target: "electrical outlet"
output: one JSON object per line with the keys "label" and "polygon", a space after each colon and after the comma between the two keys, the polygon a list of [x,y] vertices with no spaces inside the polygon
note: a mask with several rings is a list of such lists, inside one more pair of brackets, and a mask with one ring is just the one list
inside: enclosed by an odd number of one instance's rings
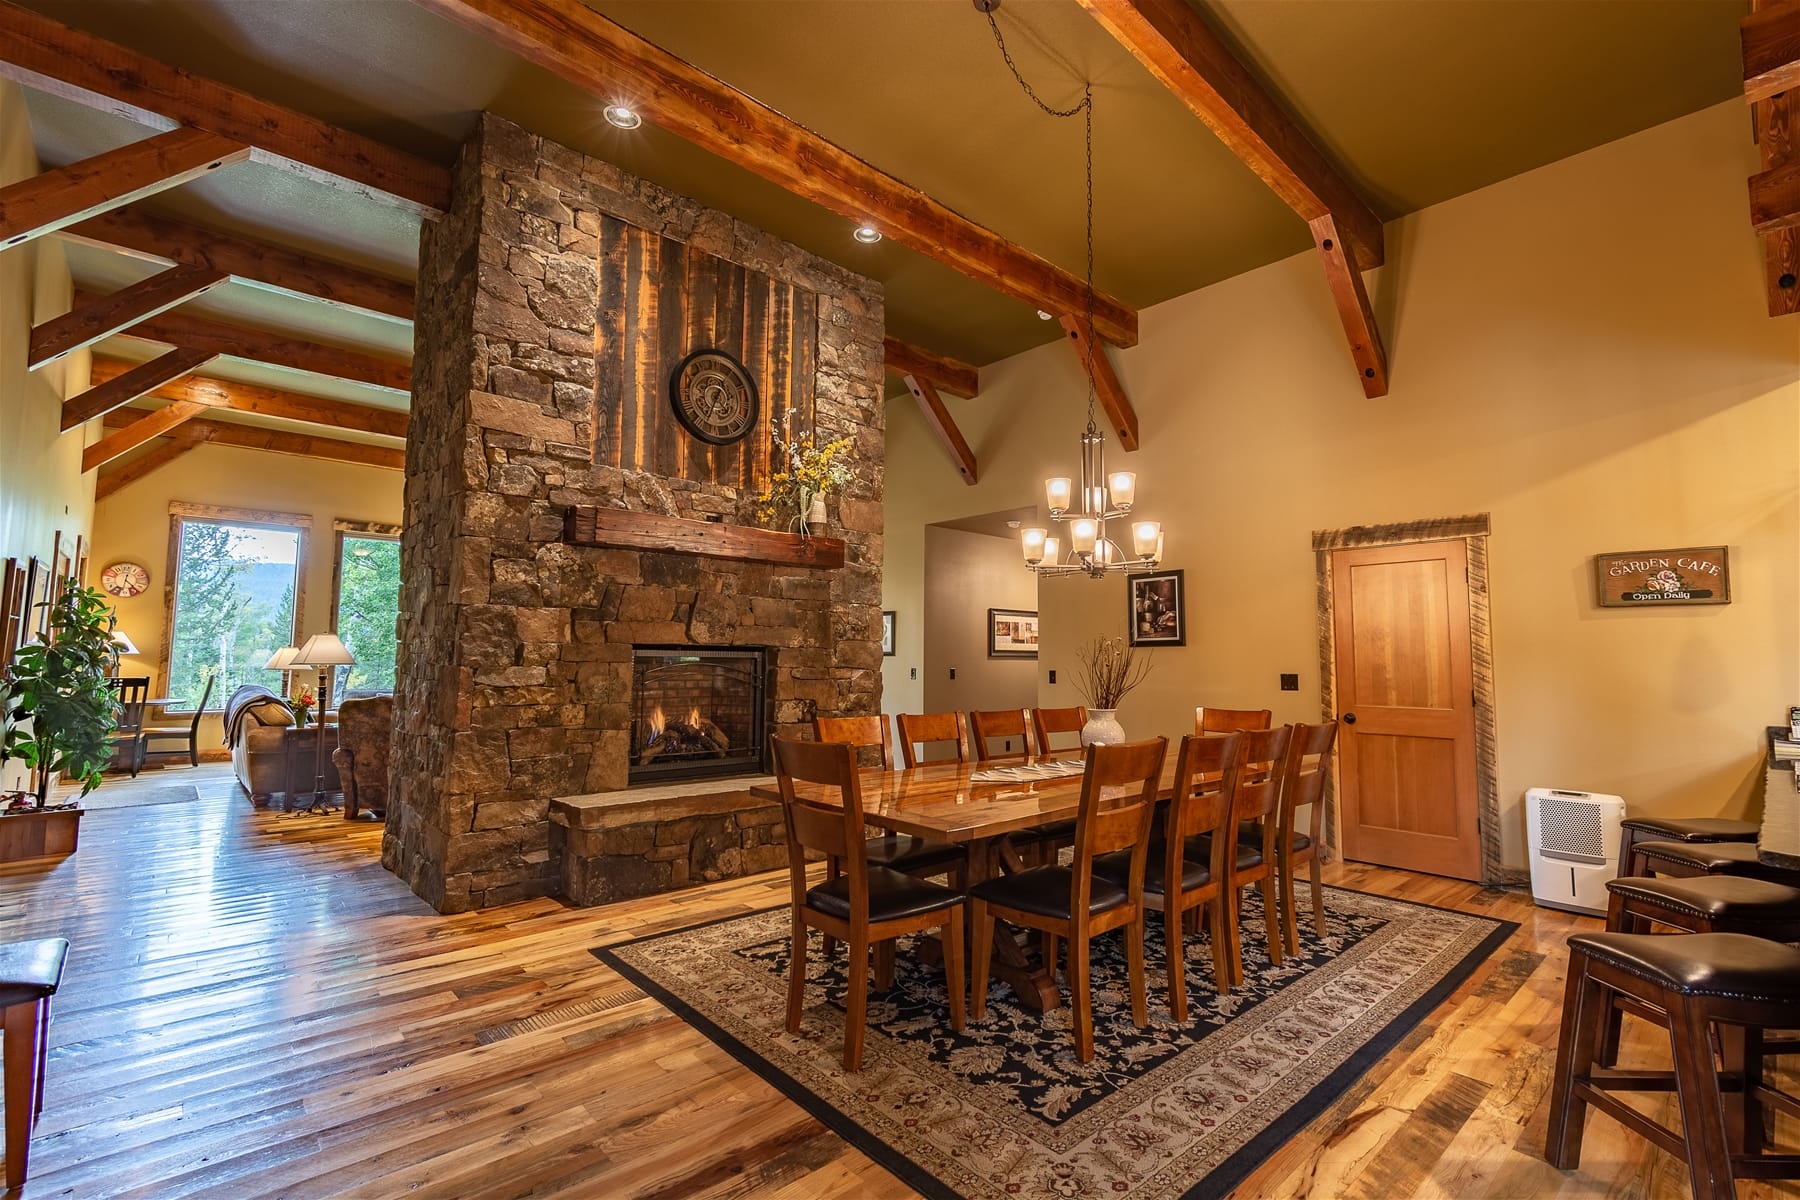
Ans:
{"label": "electrical outlet", "polygon": [[1005,739],[1003,742],[1003,752],[1010,752],[1011,746],[1010,739]]}
{"label": "electrical outlet", "polygon": [[1299,691],[1298,673],[1281,673],[1279,677],[1280,691]]}
{"label": "electrical outlet", "polygon": [[949,679],[953,681],[956,679],[956,668],[949,668]]}
{"label": "electrical outlet", "polygon": [[917,680],[918,676],[918,667],[911,667],[909,674],[909,678],[912,680]]}
{"label": "electrical outlet", "polygon": [[1048,671],[1048,680],[1049,684],[1054,685],[1057,681],[1055,668]]}

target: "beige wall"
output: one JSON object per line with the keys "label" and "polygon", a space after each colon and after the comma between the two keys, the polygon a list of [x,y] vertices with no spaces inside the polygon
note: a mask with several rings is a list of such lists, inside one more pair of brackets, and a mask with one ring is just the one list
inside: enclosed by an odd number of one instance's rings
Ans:
{"label": "beige wall", "polygon": [[1038,607],[1037,581],[1023,566],[1019,552],[1011,540],[953,529],[932,528],[925,530],[923,685],[923,709],[888,708],[889,712],[978,710],[1033,707],[1036,702],[1037,661],[1028,659],[996,659],[987,657],[987,608],[1006,608],[1033,611]]}
{"label": "beige wall", "polygon": [[[1765,316],[1760,248],[1747,226],[1744,179],[1757,165],[1741,103],[1726,103],[1390,223],[1387,266],[1369,278],[1393,367],[1391,394],[1373,402],[1362,397],[1314,254],[1305,254],[1143,311],[1140,346],[1112,355],[1141,420],[1144,449],[1116,459],[1138,471],[1140,512],[1167,522],[1167,565],[1186,569],[1188,646],[1156,651],[1154,674],[1120,714],[1131,735],[1183,733],[1195,704],[1274,708],[1278,720],[1314,719],[1320,711],[1312,530],[1489,512],[1500,789],[1507,862],[1523,864],[1523,790],[1540,785],[1616,792],[1644,813],[1743,813],[1755,803],[1763,729],[1800,698],[1800,319]],[[981,484],[964,488],[907,399],[890,405],[887,608],[920,602],[925,523],[1040,501],[1042,476],[1072,471],[1085,391],[1072,354],[1055,344],[984,369],[981,398],[950,403],[980,462]],[[1733,604],[1656,612],[1603,610],[1594,604],[1590,560],[1595,552],[1719,543],[1731,546]],[[1079,640],[1123,631],[1123,582],[1070,580],[1043,584],[1043,669],[1070,670]],[[1077,703],[1073,687],[1039,685],[1044,704]],[[1300,673],[1299,693],[1277,691],[1281,671]]]}
{"label": "beige wall", "polygon": [[[102,500],[96,507],[93,573],[124,558],[147,566],[152,584],[142,595],[117,602],[118,624],[133,640],[141,655],[121,660],[123,673],[150,675],[157,693],[167,684],[158,667],[167,629],[166,593],[171,501],[307,515],[312,518],[300,595],[299,641],[329,628],[333,595],[336,520],[399,524],[403,473],[370,467],[305,459],[238,448],[208,445],[197,448],[166,467]],[[223,738],[217,716],[202,721],[201,750],[218,749]]]}
{"label": "beige wall", "polygon": [[[69,310],[72,288],[65,256],[55,238],[44,238],[0,251],[0,559],[37,557],[49,565],[59,530],[71,554],[77,537],[86,537],[91,528],[93,477],[80,472],[81,451],[91,429],[60,433],[60,405],[65,396],[86,386],[88,365],[85,351],[34,372],[26,369],[31,326]],[[22,94],[16,85],[0,80],[0,186],[36,175],[39,169]],[[6,787],[20,773],[8,763]]]}

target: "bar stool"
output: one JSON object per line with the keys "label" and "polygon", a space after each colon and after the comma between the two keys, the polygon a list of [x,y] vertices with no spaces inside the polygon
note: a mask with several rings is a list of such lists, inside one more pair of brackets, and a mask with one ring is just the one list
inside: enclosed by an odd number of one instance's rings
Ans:
{"label": "bar stool", "polygon": [[1741,876],[1800,886],[1800,872],[1764,863],[1759,856],[1755,842],[1701,843],[1664,841],[1636,843],[1632,849],[1633,860],[1643,867],[1633,874],[1686,878],[1711,875]]}
{"label": "bar stool", "polygon": [[1684,842],[1691,843],[1756,842],[1760,827],[1752,822],[1721,818],[1668,818],[1646,817],[1628,817],[1621,822],[1621,847],[1619,857],[1619,877],[1641,876],[1649,873],[1647,869],[1633,858],[1634,846],[1640,842]]}
{"label": "bar stool", "polygon": [[[1563,1171],[1578,1168],[1587,1107],[1593,1106],[1688,1165],[1694,1200],[1735,1200],[1734,1178],[1800,1178],[1800,1155],[1762,1153],[1762,1103],[1773,1095],[1762,1084],[1761,1030],[1793,1025],[1800,1000],[1800,950],[1762,938],[1732,933],[1703,933],[1666,936],[1606,932],[1571,936],[1567,988],[1558,1045],[1545,1159]],[[1616,1071],[1597,1063],[1598,1044],[1615,996],[1630,997],[1671,1034],[1672,1072]],[[1618,1099],[1615,1091],[1676,1091],[1682,1128],[1678,1134]],[[1725,1049],[1723,1068],[1716,1068],[1711,1039],[1716,1030]],[[1743,1115],[1732,1113],[1729,1125],[1725,1099],[1727,1085]]]}
{"label": "bar stool", "polygon": [[4,1071],[5,1143],[6,1176],[9,1189],[21,1188],[26,1178],[31,1135],[42,1110],[50,1003],[60,984],[69,944],[60,937],[0,945],[0,1021],[4,1021],[0,1051]]}

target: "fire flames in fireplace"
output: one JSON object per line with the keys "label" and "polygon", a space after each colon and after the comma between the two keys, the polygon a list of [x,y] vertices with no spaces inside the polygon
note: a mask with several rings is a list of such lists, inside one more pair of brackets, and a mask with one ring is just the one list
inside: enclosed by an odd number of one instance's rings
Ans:
{"label": "fire flames in fireplace", "polygon": [[723,757],[730,749],[730,740],[718,726],[702,715],[697,707],[690,708],[685,720],[668,720],[659,703],[654,709],[648,723],[647,740],[639,750],[636,761],[639,766],[655,761]]}

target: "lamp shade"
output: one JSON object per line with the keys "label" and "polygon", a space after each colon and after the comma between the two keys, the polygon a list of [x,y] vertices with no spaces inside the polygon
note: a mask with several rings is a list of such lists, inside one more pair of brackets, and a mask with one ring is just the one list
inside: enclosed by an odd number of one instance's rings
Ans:
{"label": "lamp shade", "polygon": [[130,656],[137,656],[140,652],[130,638],[121,630],[116,628],[112,631],[111,640],[112,644],[120,654]]}
{"label": "lamp shade", "polygon": [[296,655],[292,665],[318,667],[355,664],[356,659],[336,633],[315,634],[303,644]]}
{"label": "lamp shade", "polygon": [[283,671],[289,670],[295,665],[299,651],[299,647],[290,645],[281,648],[274,652],[265,664],[265,669]]}

